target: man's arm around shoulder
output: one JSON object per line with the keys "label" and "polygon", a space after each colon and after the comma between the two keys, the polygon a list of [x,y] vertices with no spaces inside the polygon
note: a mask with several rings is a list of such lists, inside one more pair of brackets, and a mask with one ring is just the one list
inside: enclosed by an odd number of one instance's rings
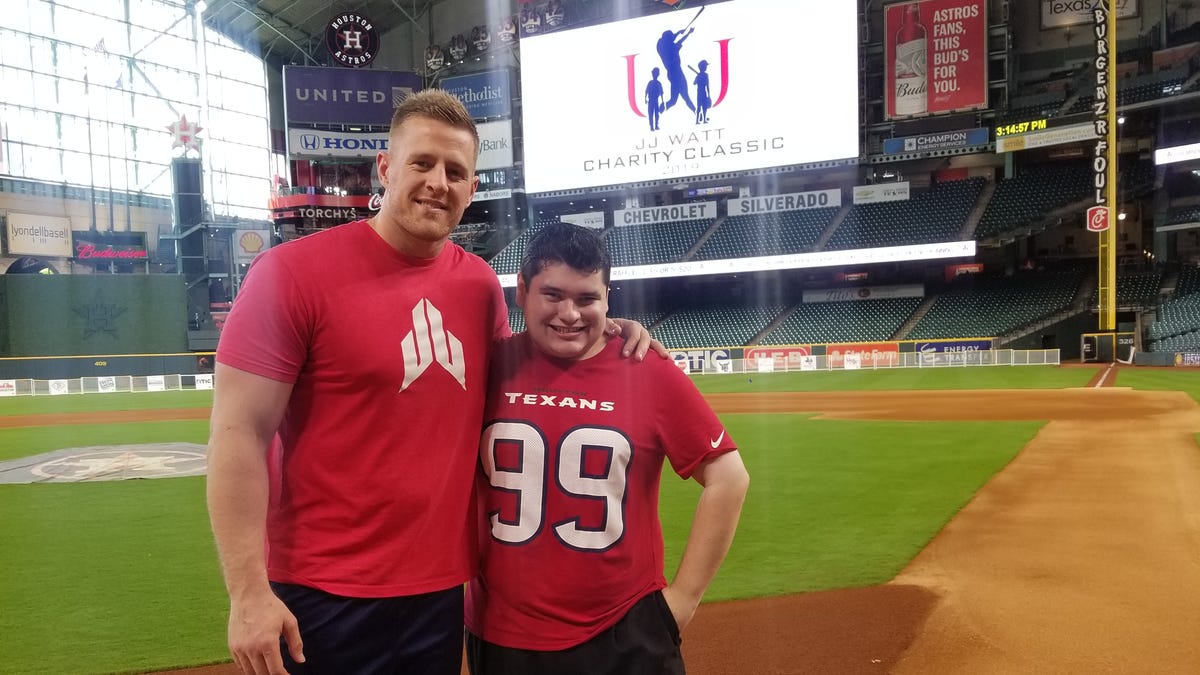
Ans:
{"label": "man's arm around shoulder", "polygon": [[229,647],[236,663],[245,674],[285,674],[279,649],[279,636],[285,636],[293,658],[299,662],[304,660],[296,619],[270,589],[266,571],[265,548],[266,518],[269,494],[267,455],[291,394],[292,385],[250,373],[218,362],[215,372],[215,387],[208,452],[207,500],[210,519],[230,600],[228,635]]}

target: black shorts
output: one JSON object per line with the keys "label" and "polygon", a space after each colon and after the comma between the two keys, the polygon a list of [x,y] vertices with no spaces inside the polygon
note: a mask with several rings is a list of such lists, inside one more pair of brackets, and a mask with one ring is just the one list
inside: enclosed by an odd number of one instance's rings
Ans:
{"label": "black shorts", "polygon": [[580,645],[557,651],[539,651],[504,647],[490,643],[468,632],[467,639],[467,661],[472,675],[562,675],[566,674],[609,675],[683,675],[685,670],[680,649],[681,640],[677,625],[661,591],[655,591],[636,603],[618,623]]}
{"label": "black shorts", "polygon": [[297,664],[291,660],[285,641],[281,637],[281,648],[285,667],[290,675],[311,674],[370,674],[459,675],[461,671],[463,640],[463,587],[419,595],[384,598],[353,598],[333,595],[310,587],[272,582],[272,589],[296,617],[303,642],[305,663]]}

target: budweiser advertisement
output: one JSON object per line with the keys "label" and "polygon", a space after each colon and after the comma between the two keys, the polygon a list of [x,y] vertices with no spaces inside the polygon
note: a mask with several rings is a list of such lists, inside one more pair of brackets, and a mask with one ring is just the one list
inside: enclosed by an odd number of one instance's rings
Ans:
{"label": "budweiser advertisement", "polygon": [[885,103],[887,118],[917,117],[930,114],[987,108],[987,0],[915,0],[885,5]]}
{"label": "budweiser advertisement", "polygon": [[531,193],[698,176],[857,157],[859,153],[857,11],[855,2],[798,2],[794,0],[730,0],[600,25],[530,36],[521,40],[521,76],[526,188]]}

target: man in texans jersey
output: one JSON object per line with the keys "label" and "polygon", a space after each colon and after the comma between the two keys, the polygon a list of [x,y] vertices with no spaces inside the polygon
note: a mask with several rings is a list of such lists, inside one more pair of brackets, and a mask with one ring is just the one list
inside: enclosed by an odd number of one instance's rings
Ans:
{"label": "man in texans jersey", "polygon": [[[546,227],[531,241],[522,263],[516,292],[528,329],[501,343],[494,355],[480,451],[480,574],[467,586],[467,661],[474,675],[586,673],[639,674],[684,673],[679,640],[731,545],[749,479],[734,442],[691,381],[669,359],[653,356],[634,369],[617,357],[623,341],[604,335],[611,263],[600,235],[586,228],[560,222]],[[694,478],[703,488],[681,564],[670,584],[664,576],[664,546],[658,512],[658,490],[664,459],[681,478]]]}

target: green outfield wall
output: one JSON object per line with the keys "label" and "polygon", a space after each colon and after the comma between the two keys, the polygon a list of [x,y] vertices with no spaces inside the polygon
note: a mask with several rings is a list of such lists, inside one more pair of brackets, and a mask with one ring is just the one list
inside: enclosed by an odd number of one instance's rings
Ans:
{"label": "green outfield wall", "polygon": [[185,279],[178,275],[89,274],[85,275],[0,275],[0,357],[30,357],[178,353],[188,351]]}

